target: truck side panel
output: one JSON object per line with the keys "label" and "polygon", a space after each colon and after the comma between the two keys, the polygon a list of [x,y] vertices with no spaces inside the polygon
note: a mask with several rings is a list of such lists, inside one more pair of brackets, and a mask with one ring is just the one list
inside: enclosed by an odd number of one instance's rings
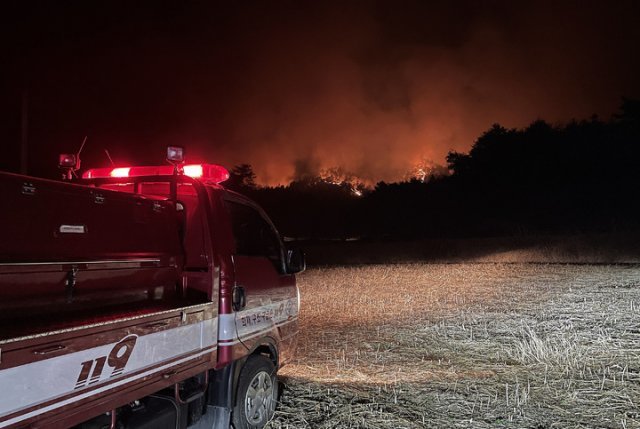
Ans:
{"label": "truck side panel", "polygon": [[236,194],[227,193],[223,197],[224,212],[218,216],[228,221],[227,232],[233,232],[229,240],[232,245],[228,252],[230,253],[231,289],[239,289],[244,298],[244,305],[227,314],[220,314],[220,332],[219,337],[222,356],[229,360],[236,360],[261,348],[268,348],[275,364],[282,366],[290,354],[298,328],[298,290],[295,283],[295,276],[285,272],[284,249],[277,232],[262,210],[254,203]]}
{"label": "truck side panel", "polygon": [[0,427],[21,427],[27,424],[46,421],[48,426],[59,419],[61,427],[77,423],[143,396],[154,392],[211,367],[216,359],[217,311],[212,303],[162,313],[132,320],[106,324],[69,333],[62,332],[1,343],[3,360],[0,364],[0,385],[4,391],[0,403]]}
{"label": "truck side panel", "polygon": [[278,362],[281,367],[291,355],[292,343],[298,331],[298,318],[299,308],[297,292],[294,276],[277,273],[271,261],[262,257],[250,257],[234,255],[237,283],[245,287],[246,299],[246,306],[235,313],[234,320],[237,338],[234,342],[234,358],[265,344],[264,338],[271,338],[277,346]]}

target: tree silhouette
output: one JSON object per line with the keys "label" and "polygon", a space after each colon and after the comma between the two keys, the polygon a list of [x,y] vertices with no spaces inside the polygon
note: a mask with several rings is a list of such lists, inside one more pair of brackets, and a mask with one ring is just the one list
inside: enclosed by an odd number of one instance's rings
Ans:
{"label": "tree silhouette", "polygon": [[233,167],[230,172],[230,177],[225,183],[225,187],[226,187],[237,192],[245,193],[248,191],[256,190],[257,186],[255,182],[256,176],[251,165],[249,164],[240,164]]}
{"label": "tree silhouette", "polygon": [[640,188],[640,100],[623,99],[619,114],[607,122],[594,116],[586,120],[573,120],[563,125],[553,125],[538,119],[523,129],[511,129],[495,124],[479,136],[467,153],[449,152],[446,163],[451,175],[436,176],[428,181],[413,179],[395,183],[380,183],[359,198],[353,191],[354,178],[342,169],[314,170],[315,165],[299,164],[297,179],[287,186],[259,188],[255,186],[253,170],[246,164],[232,170],[232,184],[245,190],[250,189],[254,198],[265,207],[285,235],[314,238],[341,238],[353,236],[410,238],[425,237],[494,236],[518,234],[561,233],[640,230],[640,199],[636,197]]}

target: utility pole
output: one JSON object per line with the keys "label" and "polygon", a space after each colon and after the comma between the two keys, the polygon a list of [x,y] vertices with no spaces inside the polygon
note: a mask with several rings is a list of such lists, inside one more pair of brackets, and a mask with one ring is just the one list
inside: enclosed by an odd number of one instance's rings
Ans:
{"label": "utility pole", "polygon": [[21,127],[21,156],[20,173],[26,175],[28,172],[28,93],[27,89],[24,89],[22,95],[22,104]]}

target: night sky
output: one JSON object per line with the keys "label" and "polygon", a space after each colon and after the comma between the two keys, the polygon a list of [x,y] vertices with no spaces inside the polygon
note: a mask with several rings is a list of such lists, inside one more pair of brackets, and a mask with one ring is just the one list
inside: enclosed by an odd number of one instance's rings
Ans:
{"label": "night sky", "polygon": [[240,163],[252,163],[260,184],[278,184],[337,165],[370,182],[400,180],[421,158],[444,165],[448,150],[467,151],[476,138],[496,122],[508,127],[522,127],[540,118],[556,123],[598,116],[606,120],[618,109],[622,96],[640,98],[640,1],[511,2],[347,1],[277,1],[171,2],[159,1],[80,1],[3,1],[0,14],[3,66],[0,133],[5,151],[0,168],[18,171],[22,92],[28,93],[29,174],[54,177],[58,153],[76,151],[87,134],[83,166],[107,166],[106,148],[118,165],[162,163],[165,145],[185,145],[191,161],[205,160],[231,166]]}

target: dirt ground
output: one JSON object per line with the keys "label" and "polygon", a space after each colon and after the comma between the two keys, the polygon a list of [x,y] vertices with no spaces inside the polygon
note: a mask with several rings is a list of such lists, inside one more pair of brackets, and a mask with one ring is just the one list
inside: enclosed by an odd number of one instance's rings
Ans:
{"label": "dirt ground", "polygon": [[280,371],[284,387],[277,413],[268,428],[640,428],[640,265],[582,265],[479,263],[471,264],[404,264],[310,269],[299,277],[302,297],[301,330],[297,360]]}

